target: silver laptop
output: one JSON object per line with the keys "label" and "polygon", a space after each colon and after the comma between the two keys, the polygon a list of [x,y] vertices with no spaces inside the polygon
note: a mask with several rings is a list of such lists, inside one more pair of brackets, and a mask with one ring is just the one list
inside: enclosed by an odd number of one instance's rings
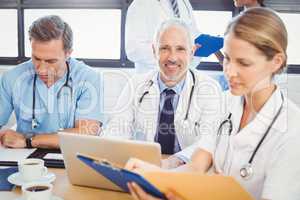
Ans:
{"label": "silver laptop", "polygon": [[63,156],[68,178],[71,183],[75,185],[87,186],[91,187],[107,189],[111,190],[122,191],[120,188],[82,162],[76,157],[77,153],[91,156],[102,159],[105,159],[120,166],[124,166],[129,158],[133,157],[141,159],[156,165],[160,165],[161,159],[161,152],[160,145],[156,143],[121,139],[115,138],[103,138],[96,136],[84,135],[60,132],[59,134],[60,145]]}

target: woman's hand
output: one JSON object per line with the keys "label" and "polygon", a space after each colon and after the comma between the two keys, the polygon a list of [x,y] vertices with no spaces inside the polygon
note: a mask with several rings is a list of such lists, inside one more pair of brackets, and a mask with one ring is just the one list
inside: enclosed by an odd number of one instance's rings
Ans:
{"label": "woman's hand", "polygon": [[[131,196],[136,200],[161,200],[157,198],[156,198],[151,195],[147,194],[140,186],[133,182],[132,183],[128,183],[128,187],[130,191]],[[182,200],[181,198],[175,195],[171,192],[167,192],[165,195],[168,200]]]}

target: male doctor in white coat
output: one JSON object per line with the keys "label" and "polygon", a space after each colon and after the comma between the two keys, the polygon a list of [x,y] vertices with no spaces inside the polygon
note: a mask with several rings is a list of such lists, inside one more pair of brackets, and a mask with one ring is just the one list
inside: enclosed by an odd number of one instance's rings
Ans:
{"label": "male doctor in white coat", "polygon": [[125,87],[119,99],[112,116],[104,131],[104,136],[118,136],[123,138],[140,140],[153,141],[160,143],[163,154],[175,154],[162,162],[164,168],[169,168],[179,166],[190,159],[195,146],[200,144],[202,139],[215,131],[214,129],[218,124],[218,117],[221,111],[220,98],[219,99],[221,90],[217,82],[207,76],[203,75],[196,71],[189,70],[189,66],[195,49],[190,31],[188,25],[182,21],[174,19],[163,22],[156,34],[155,40],[153,46],[153,52],[160,69],[142,75],[138,75],[132,78]]}

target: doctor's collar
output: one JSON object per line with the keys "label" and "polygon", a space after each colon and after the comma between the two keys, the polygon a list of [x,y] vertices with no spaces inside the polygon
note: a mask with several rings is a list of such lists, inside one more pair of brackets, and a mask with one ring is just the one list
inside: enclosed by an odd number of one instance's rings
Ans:
{"label": "doctor's collar", "polygon": [[172,87],[169,87],[162,81],[160,73],[158,73],[157,77],[157,81],[159,88],[161,94],[165,89],[172,89],[176,94],[180,94],[185,84],[185,82],[186,78],[185,78],[181,80]]}

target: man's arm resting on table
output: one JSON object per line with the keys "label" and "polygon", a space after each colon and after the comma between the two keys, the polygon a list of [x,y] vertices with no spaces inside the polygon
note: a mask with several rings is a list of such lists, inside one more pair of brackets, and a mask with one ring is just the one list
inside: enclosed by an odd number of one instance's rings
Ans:
{"label": "man's arm resting on table", "polygon": [[[93,135],[97,135],[100,131],[101,127],[101,123],[99,121],[93,120],[77,120],[75,123],[75,128],[64,129],[63,131],[66,132],[82,134]],[[46,148],[59,148],[59,139],[57,134],[40,134],[42,135],[37,135],[32,138],[32,145],[33,147]]]}
{"label": "man's arm resting on table", "polygon": [[198,147],[198,145],[199,144],[195,143],[194,144],[171,156],[166,159],[162,160],[162,168],[169,169],[176,168],[189,162],[191,159],[194,152]]}
{"label": "man's arm resting on table", "polygon": [[212,157],[211,153],[203,149],[199,148],[197,149],[196,149],[192,156],[191,160],[192,161],[188,163],[179,167],[174,169],[174,171],[186,171],[195,172],[206,173],[212,165]]}
{"label": "man's arm resting on table", "polygon": [[[93,120],[77,120],[75,123],[75,128],[71,128],[63,130],[65,132],[70,132],[74,133],[83,134],[96,135],[100,130],[101,129],[99,121]],[[51,133],[47,134],[41,134],[33,136],[31,140],[31,146],[34,148],[59,148],[59,139],[57,134],[55,133]],[[26,139],[24,135],[12,130],[4,130],[1,138],[1,142],[4,146],[14,148],[25,148],[26,146]]]}

